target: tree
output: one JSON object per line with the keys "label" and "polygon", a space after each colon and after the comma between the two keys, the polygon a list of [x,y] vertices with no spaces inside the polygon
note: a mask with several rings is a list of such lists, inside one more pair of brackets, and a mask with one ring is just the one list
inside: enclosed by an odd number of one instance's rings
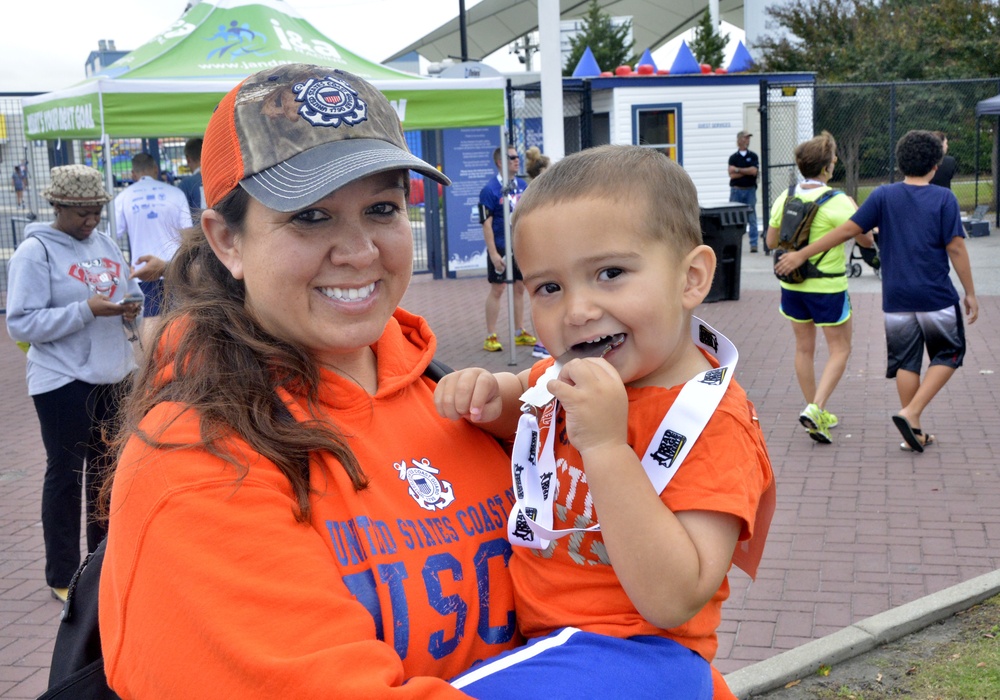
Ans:
{"label": "tree", "polygon": [[631,28],[631,20],[615,28],[610,15],[602,12],[597,0],[592,0],[584,17],[584,25],[580,33],[570,39],[571,50],[562,71],[564,75],[571,75],[587,47],[591,48],[597,63],[602,69],[612,71],[619,66],[627,64],[633,65],[638,57],[631,51],[635,42],[625,45]]}
{"label": "tree", "polygon": [[769,8],[770,17],[787,32],[782,36],[766,36],[757,43],[761,54],[760,68],[765,71],[814,71],[822,82],[856,82],[972,78],[1000,75],[1000,7],[995,0],[792,0],[786,4]]}
{"label": "tree", "polygon": [[699,21],[698,25],[695,29],[694,36],[689,46],[696,59],[701,63],[710,65],[715,68],[720,67],[724,59],[725,49],[729,40],[729,34],[720,34],[712,23],[710,12],[706,10]]}

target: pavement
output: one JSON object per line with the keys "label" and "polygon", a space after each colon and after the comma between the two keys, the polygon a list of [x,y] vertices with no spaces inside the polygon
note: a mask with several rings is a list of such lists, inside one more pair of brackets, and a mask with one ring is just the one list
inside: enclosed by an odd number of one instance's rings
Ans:
{"label": "pavement", "polygon": [[[756,582],[734,569],[730,576],[731,596],[724,606],[716,663],[740,698],[774,688],[826,664],[835,663],[970,606],[1000,589],[1000,326],[1000,230],[988,237],[968,239],[980,306],[980,321],[967,329],[968,347],[965,363],[926,411],[922,422],[938,439],[923,455],[900,451],[900,437],[889,418],[899,408],[894,383],[884,379],[885,356],[879,280],[867,266],[850,283],[854,314],[854,344],[847,370],[828,407],[841,418],[831,446],[811,441],[796,420],[804,404],[793,373],[794,346],[788,322],[777,313],[778,289],[766,255],[751,255],[744,240],[738,298],[703,305],[697,313],[733,340],[742,354],[736,377],[756,404],[769,447],[777,483],[777,508]],[[25,357],[4,332],[0,337],[0,422],[4,448],[0,454],[0,698],[35,698],[44,690],[61,606],[51,598],[43,577],[44,558],[39,515],[44,458],[36,416],[24,382]],[[530,347],[490,354],[483,351],[483,306],[487,290],[483,277],[443,280],[415,276],[402,306],[427,317],[439,338],[438,358],[456,368],[475,364],[494,370],[519,370],[531,366]],[[820,340],[818,355],[825,358],[825,346]]]}

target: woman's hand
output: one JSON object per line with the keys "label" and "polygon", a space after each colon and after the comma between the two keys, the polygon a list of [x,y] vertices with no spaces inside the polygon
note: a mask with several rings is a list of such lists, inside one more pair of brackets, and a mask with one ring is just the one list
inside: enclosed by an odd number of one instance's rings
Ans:
{"label": "woman's hand", "polygon": [[111,301],[109,297],[104,295],[94,295],[89,298],[87,302],[90,309],[95,317],[123,315],[126,310],[124,305]]}
{"label": "woman's hand", "polygon": [[127,322],[135,321],[139,314],[142,308],[142,302],[130,302],[118,304],[122,309],[123,320]]}

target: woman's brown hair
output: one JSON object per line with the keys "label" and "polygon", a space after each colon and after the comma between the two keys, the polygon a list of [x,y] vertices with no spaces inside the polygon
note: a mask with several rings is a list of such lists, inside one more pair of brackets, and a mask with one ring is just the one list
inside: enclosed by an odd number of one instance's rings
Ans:
{"label": "woman's brown hair", "polygon": [[[214,455],[234,465],[236,482],[246,475],[249,465],[226,445],[227,438],[238,437],[245,441],[253,450],[274,463],[288,479],[297,500],[296,518],[304,522],[310,516],[309,453],[325,449],[340,461],[358,491],[366,487],[367,479],[344,437],[329,422],[317,419],[301,422],[293,420],[275,392],[280,386],[307,398],[311,416],[316,414],[319,373],[316,363],[306,351],[264,331],[245,307],[245,288],[215,256],[199,224],[183,232],[181,245],[167,268],[164,283],[169,308],[134,383],[135,388],[124,401],[121,415],[122,423],[116,441],[119,452],[133,435],[153,447],[165,449],[187,447],[160,440],[164,427],[155,435],[140,428],[140,421],[158,404],[171,401],[196,411],[200,421],[201,446]],[[250,196],[238,186],[214,208],[239,236],[242,233]]]}

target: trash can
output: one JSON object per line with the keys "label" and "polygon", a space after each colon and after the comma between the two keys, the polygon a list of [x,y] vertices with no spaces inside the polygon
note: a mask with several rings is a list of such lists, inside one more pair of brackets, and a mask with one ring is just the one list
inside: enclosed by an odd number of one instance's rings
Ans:
{"label": "trash can", "polygon": [[739,300],[742,242],[742,237],[745,232],[749,208],[740,202],[726,204],[700,207],[700,222],[704,243],[713,249],[717,257],[716,270],[710,290],[704,301]]}

